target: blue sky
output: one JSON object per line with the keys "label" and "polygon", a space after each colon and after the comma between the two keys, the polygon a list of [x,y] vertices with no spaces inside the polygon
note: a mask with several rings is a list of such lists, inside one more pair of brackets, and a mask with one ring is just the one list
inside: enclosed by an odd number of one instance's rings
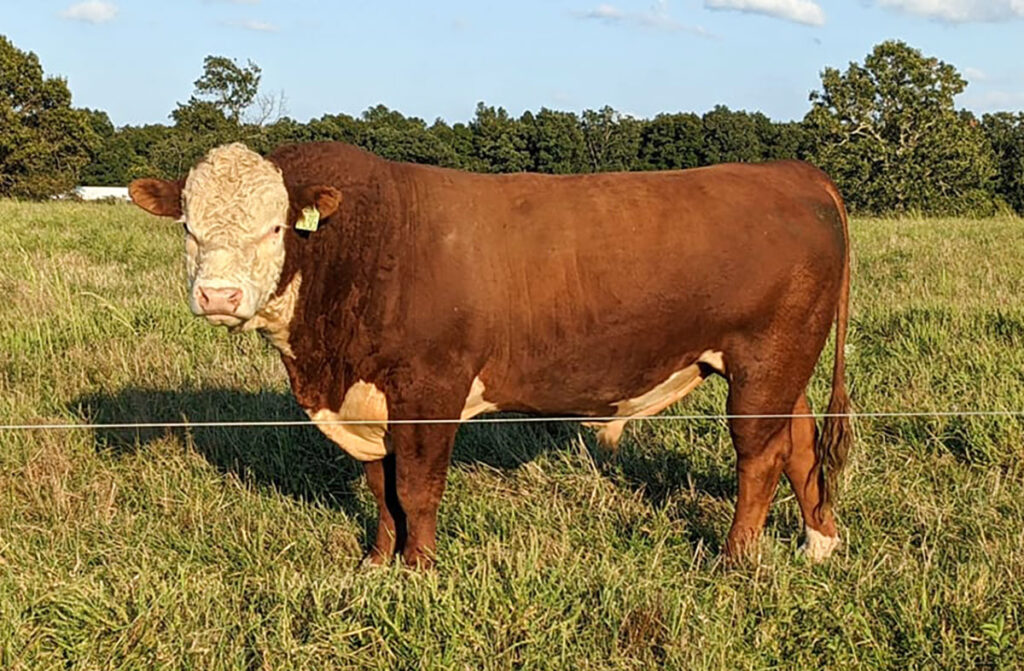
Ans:
{"label": "blue sky", "polygon": [[958,103],[977,112],[1024,109],[1024,0],[521,0],[517,2],[424,2],[295,0],[180,0],[173,2],[130,0],[44,0],[20,2],[0,0],[0,31],[22,49],[35,51],[48,74],[67,78],[77,106],[105,109],[117,125],[165,121],[177,102],[187,100],[207,53],[252,60],[263,68],[263,91],[285,94],[287,114],[302,121],[328,113],[357,113],[378,103],[431,121],[438,116],[453,122],[472,118],[477,100],[504,107],[515,115],[544,106],[575,111],[607,105],[642,118],[669,111],[704,111],[721,102],[737,109],[759,110],[778,120],[800,118],[806,112],[808,92],[818,86],[820,69],[862,59],[879,41],[895,37],[957,66],[971,83]]}

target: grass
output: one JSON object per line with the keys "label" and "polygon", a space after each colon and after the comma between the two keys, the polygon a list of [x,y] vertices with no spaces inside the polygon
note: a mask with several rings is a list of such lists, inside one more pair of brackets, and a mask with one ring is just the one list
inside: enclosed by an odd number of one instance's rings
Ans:
{"label": "grass", "polygon": [[[572,426],[465,426],[459,433],[450,486],[441,508],[439,567],[430,574],[356,568],[375,521],[373,499],[360,481],[360,468],[311,428],[0,433],[0,669],[201,669],[418,668],[505,669],[1021,668],[1024,658],[1024,423],[1013,419],[899,418],[858,421],[859,437],[840,508],[844,546],[826,565],[809,566],[796,553],[800,524],[796,503],[784,485],[776,500],[758,561],[734,569],[724,565],[720,553],[735,498],[732,448],[722,422],[651,423],[631,428],[616,460],[597,459],[592,437]],[[180,230],[126,206],[0,202],[0,413],[3,422],[300,419],[276,354],[256,336],[231,337],[192,318],[185,306]],[[854,220],[855,271],[848,378],[861,410],[1024,409],[1024,222],[1013,220]],[[687,412],[721,410],[726,385],[712,381],[684,402]],[[827,395],[831,354],[825,355],[811,389],[812,404],[820,410]]]}

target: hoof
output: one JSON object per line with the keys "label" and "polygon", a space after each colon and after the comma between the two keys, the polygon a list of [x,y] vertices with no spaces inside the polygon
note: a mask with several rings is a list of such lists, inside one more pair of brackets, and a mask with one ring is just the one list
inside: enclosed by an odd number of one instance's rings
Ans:
{"label": "hoof", "polygon": [[370,569],[377,569],[385,567],[390,564],[391,560],[390,556],[380,553],[375,550],[372,550],[363,557],[359,563],[359,568],[363,570]]}
{"label": "hoof", "polygon": [[731,567],[739,567],[745,565],[756,565],[761,562],[763,550],[760,534],[730,534],[724,547],[725,565]]}
{"label": "hoof", "polygon": [[423,548],[411,548],[405,550],[402,555],[405,566],[412,569],[424,571],[428,571],[434,568],[435,564],[434,553]]}

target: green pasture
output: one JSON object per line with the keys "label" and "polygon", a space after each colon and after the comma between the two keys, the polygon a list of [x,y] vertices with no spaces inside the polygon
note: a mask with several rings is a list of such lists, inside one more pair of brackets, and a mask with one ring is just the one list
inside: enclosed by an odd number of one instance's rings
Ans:
{"label": "green pasture", "polygon": [[[800,515],[787,485],[780,488],[757,560],[728,567],[720,555],[735,499],[734,458],[726,427],[719,421],[653,422],[631,427],[616,458],[601,456],[589,431],[570,425],[467,425],[459,431],[450,485],[440,511],[439,566],[431,573],[358,567],[377,518],[359,467],[312,428],[0,432],[0,669],[642,669],[1017,669],[1024,664],[1024,418],[863,418],[838,510],[844,544],[830,562],[812,566],[799,557]],[[129,206],[0,201],[0,423],[300,419],[277,354],[254,333],[233,337],[192,317],[185,304],[180,225],[154,219]],[[983,220],[853,220],[853,312],[847,366],[854,402],[861,411],[1024,410],[1024,220],[1003,218]],[[714,379],[679,406],[687,413],[721,411],[726,384]],[[821,410],[829,390],[831,345],[811,386],[812,405]]]}

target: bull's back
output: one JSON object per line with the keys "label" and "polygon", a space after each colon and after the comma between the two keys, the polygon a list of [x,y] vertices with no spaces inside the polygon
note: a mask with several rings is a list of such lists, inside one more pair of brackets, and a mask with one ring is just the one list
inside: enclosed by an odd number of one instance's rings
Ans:
{"label": "bull's back", "polygon": [[823,174],[806,164],[790,162],[761,165],[727,165],[695,170],[648,173],[622,173],[561,177],[536,175],[478,176],[431,185],[418,226],[425,263],[455,269],[446,282],[459,286],[474,310],[560,322],[588,324],[631,317],[650,324],[681,309],[703,310],[756,303],[788,276],[793,267],[824,260],[824,266],[842,258],[842,223]]}

